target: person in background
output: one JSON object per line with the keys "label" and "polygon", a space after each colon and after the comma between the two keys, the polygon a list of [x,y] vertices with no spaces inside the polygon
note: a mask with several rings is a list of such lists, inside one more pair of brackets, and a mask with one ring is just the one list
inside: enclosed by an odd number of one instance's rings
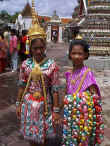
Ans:
{"label": "person in background", "polygon": [[16,71],[18,67],[18,54],[17,45],[17,41],[16,30],[14,29],[11,30],[10,44],[10,50],[11,58],[12,68],[12,72]]}
{"label": "person in background", "polygon": [[3,33],[0,33],[0,73],[4,72],[5,71],[6,63],[7,53],[7,49],[8,45],[4,39]]}
{"label": "person in background", "polygon": [[10,27],[6,27],[3,35],[4,35],[4,39],[7,44],[7,67],[11,68],[11,62],[10,49],[9,51],[10,47],[10,35],[11,37],[10,31]]}
{"label": "person in background", "polygon": [[26,52],[26,48],[27,34],[27,30],[23,30],[22,32],[22,36],[20,38],[20,47],[19,54],[20,60],[22,63],[25,59],[26,60],[27,57]]}

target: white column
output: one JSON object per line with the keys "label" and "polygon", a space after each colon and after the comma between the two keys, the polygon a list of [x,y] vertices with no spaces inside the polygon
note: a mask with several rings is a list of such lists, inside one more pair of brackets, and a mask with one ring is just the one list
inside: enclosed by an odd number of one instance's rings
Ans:
{"label": "white column", "polygon": [[88,12],[87,11],[87,4],[86,0],[83,0],[85,10],[86,16]]}
{"label": "white column", "polygon": [[47,42],[51,42],[51,25],[48,25],[47,32]]}
{"label": "white column", "polygon": [[59,43],[63,42],[62,37],[63,30],[62,32],[62,26],[59,26],[59,38],[58,42],[61,42]]}

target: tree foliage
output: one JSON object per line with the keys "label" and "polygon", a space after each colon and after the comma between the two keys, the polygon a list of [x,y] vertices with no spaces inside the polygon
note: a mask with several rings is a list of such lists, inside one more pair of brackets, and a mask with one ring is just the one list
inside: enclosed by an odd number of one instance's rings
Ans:
{"label": "tree foliage", "polygon": [[19,12],[14,13],[13,15],[9,14],[6,10],[2,10],[0,13],[0,19],[4,21],[6,23],[14,23],[16,20],[19,14]]}

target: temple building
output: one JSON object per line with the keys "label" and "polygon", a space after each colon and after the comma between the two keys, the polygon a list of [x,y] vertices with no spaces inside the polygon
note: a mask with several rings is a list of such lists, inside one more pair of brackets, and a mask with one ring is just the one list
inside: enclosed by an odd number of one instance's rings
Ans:
{"label": "temple building", "polygon": [[75,39],[76,36],[79,32],[80,26],[79,26],[81,22],[82,24],[82,20],[83,21],[85,17],[85,13],[84,4],[83,0],[77,0],[78,5],[74,8],[72,15],[72,21],[70,21],[70,23],[66,26],[66,30],[68,37],[68,42],[73,39]]}
{"label": "temple building", "polygon": [[30,27],[32,23],[32,8],[29,3],[28,1],[22,12],[21,13],[22,16],[23,18],[25,30],[26,28],[28,30]]}
{"label": "temple building", "polygon": [[[41,16],[37,14],[37,12],[35,13],[39,16],[38,17],[40,23],[47,33],[47,42],[55,41],[56,42],[61,42],[59,43],[63,42],[63,31],[65,27],[72,19],[73,18],[61,18],[58,16],[56,11],[54,11],[52,16]],[[24,8],[22,12],[19,15],[17,20],[16,21],[16,28],[19,29],[23,30],[24,29],[28,30],[30,27],[32,23],[32,8],[30,4],[29,3],[28,1]]]}
{"label": "temple building", "polygon": [[61,18],[57,15],[56,11],[54,11],[53,15],[48,23],[47,28],[47,41],[49,42],[53,41],[62,43],[63,41],[63,35],[62,37],[64,25],[62,22]]}
{"label": "temple building", "polygon": [[73,20],[70,26],[74,30],[75,27],[79,27],[80,29],[80,35],[89,43],[91,47],[90,48],[90,53],[94,55],[110,55],[110,35],[110,0],[78,0],[78,5],[75,9],[72,16],[73,18]]}
{"label": "temple building", "polygon": [[84,39],[86,39],[90,45],[91,46],[90,49],[91,54],[102,55],[110,55],[110,1],[108,0],[89,0],[87,7],[87,15],[85,15],[85,17],[83,21],[81,20],[79,25],[81,29],[80,30],[81,33]]}

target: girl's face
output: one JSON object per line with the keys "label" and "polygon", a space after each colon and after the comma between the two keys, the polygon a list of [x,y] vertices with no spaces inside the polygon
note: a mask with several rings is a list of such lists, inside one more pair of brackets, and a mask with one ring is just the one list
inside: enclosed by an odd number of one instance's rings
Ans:
{"label": "girl's face", "polygon": [[75,45],[75,47],[74,45],[70,54],[71,59],[75,65],[79,65],[83,64],[83,62],[87,56],[88,55],[84,52],[84,48],[80,45]]}
{"label": "girl's face", "polygon": [[0,36],[0,41],[2,41],[2,36]]}
{"label": "girl's face", "polygon": [[37,61],[39,62],[40,61],[44,58],[44,54],[45,50],[44,44],[39,40],[36,40],[32,45],[32,49],[31,47],[32,51],[32,54],[36,60]]}

